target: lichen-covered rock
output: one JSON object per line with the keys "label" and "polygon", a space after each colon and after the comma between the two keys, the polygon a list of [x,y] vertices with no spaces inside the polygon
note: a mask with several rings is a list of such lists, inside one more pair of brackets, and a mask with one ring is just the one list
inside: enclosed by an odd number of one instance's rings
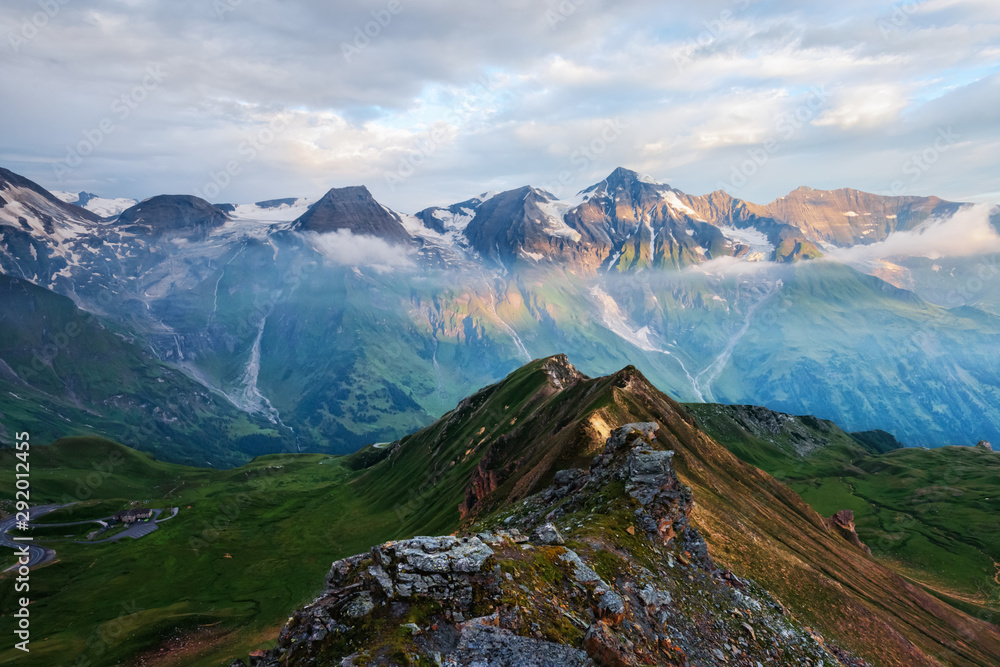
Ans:
{"label": "lichen-covered rock", "polygon": [[538,544],[559,545],[565,544],[565,540],[553,523],[549,522],[539,526],[532,532],[531,541]]}
{"label": "lichen-covered rock", "polygon": [[557,643],[518,635],[508,630],[484,624],[470,624],[463,628],[456,650],[444,658],[442,664],[448,667],[467,667],[471,665],[479,665],[495,667],[590,667],[594,664],[585,651]]}
{"label": "lichen-covered rock", "polygon": [[280,633],[278,647],[261,659],[260,667],[417,664],[497,666],[672,665],[711,664],[865,664],[840,650],[829,647],[790,616],[766,591],[715,566],[698,531],[688,523],[695,499],[673,470],[673,455],[655,444],[656,424],[631,424],[614,431],[588,471],[575,469],[557,474],[551,487],[479,525],[474,536],[421,537],[382,544],[365,553],[332,563],[325,593],[293,616]]}
{"label": "lichen-covered rock", "polygon": [[626,610],[625,598],[611,590],[607,590],[601,596],[598,605],[598,614],[601,619],[612,625],[616,625],[624,619]]}
{"label": "lichen-covered rock", "polygon": [[367,591],[363,591],[352,598],[345,607],[344,611],[346,615],[354,619],[357,619],[367,615],[376,607],[371,593]]}
{"label": "lichen-covered rock", "polygon": [[606,587],[607,586],[596,572],[584,563],[578,554],[571,550],[567,549],[564,553],[560,554],[559,559],[570,564],[573,568],[572,576],[577,583],[598,583]]}
{"label": "lichen-covered rock", "polygon": [[626,643],[612,631],[608,624],[602,621],[598,621],[589,628],[585,636],[583,645],[588,654],[596,663],[605,667],[632,667],[640,664]]}

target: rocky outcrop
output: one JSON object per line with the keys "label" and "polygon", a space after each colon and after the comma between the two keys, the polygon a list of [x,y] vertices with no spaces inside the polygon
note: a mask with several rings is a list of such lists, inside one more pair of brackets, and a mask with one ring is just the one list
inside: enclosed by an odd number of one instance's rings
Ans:
{"label": "rocky outcrop", "polygon": [[364,553],[332,563],[324,594],[292,616],[280,633],[278,646],[259,659],[259,667],[376,664],[404,664],[537,666],[739,664],[837,664],[833,649],[801,625],[758,585],[715,567],[700,535],[687,521],[695,500],[673,470],[673,453],[656,445],[657,423],[641,423],[616,429],[588,470],[560,470],[549,488],[482,522],[475,533],[463,536],[421,537],[382,544]]}
{"label": "rocky outcrop", "polygon": [[857,432],[850,433],[850,436],[861,443],[876,454],[886,453],[905,446],[900,442],[891,434],[882,430],[876,429],[867,431]]}
{"label": "rocky outcrop", "polygon": [[837,512],[831,517],[825,520],[827,527],[841,535],[844,539],[858,547],[870,555],[871,551],[869,547],[862,542],[858,536],[856,530],[853,511],[845,509]]}
{"label": "rocky outcrop", "polygon": [[990,451],[994,451],[992,445],[989,441],[983,440],[977,443],[976,447]]}

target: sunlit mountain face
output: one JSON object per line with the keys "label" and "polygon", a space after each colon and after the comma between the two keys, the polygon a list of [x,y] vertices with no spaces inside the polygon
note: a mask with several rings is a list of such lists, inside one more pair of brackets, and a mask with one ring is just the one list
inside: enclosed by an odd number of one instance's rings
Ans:
{"label": "sunlit mountain face", "polygon": [[817,667],[1000,666],[1000,122],[1000,3],[985,0],[629,2],[205,0],[14,0],[0,3],[0,611],[0,663],[37,667],[317,667],[328,665],[476,667],[799,666]]}
{"label": "sunlit mountain face", "polygon": [[[11,291],[53,313],[37,320],[7,318],[12,337],[42,343],[10,345],[2,356],[11,387],[0,400],[10,407],[38,400],[66,418],[32,417],[53,437],[84,427],[111,434],[112,424],[149,419],[163,437],[155,447],[163,457],[214,465],[268,451],[352,451],[366,442],[390,440],[430,422],[471,391],[533,358],[568,351],[586,373],[602,374],[631,363],[682,400],[762,404],[788,412],[832,418],[849,430],[886,429],[906,444],[932,446],[1000,438],[1000,419],[992,410],[1000,383],[994,348],[1000,328],[997,284],[997,215],[988,208],[920,197],[886,197],[850,190],[823,191],[801,188],[764,206],[718,192],[696,197],[621,167],[568,200],[534,187],[483,194],[449,206],[402,214],[378,203],[365,187],[336,188],[315,200],[291,198],[247,204],[211,203],[193,196],[157,196],[106,217],[64,201],[32,182],[4,170],[0,264]],[[100,392],[80,387],[99,355],[61,355],[60,350],[92,347],[91,336],[59,336],[80,317],[108,334],[106,344],[120,347],[136,380],[126,399],[110,387]],[[181,409],[154,414],[149,400],[169,382],[201,395],[233,422],[213,453],[199,454],[208,423]]]}

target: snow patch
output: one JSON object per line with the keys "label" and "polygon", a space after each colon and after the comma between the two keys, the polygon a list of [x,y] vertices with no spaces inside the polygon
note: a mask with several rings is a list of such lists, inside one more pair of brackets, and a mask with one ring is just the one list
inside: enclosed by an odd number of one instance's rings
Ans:
{"label": "snow patch", "polygon": [[[129,198],[107,198],[95,196],[87,193],[72,193],[60,191],[50,191],[51,194],[66,203],[77,205],[101,217],[107,218],[116,216],[125,210],[137,204],[137,200]],[[86,195],[86,200],[81,204],[81,195]]]}
{"label": "snow patch", "polygon": [[68,203],[75,204],[79,199],[79,195],[76,193],[72,193],[60,191],[51,190],[50,193],[63,202]]}
{"label": "snow patch", "polygon": [[705,222],[694,210],[680,201],[675,192],[670,190],[659,193],[660,199],[666,202],[669,207],[673,210],[693,218],[699,221]]}
{"label": "snow patch", "polygon": [[763,232],[755,228],[738,228],[730,226],[720,226],[719,228],[723,235],[731,242],[750,247],[746,257],[747,261],[766,261],[774,254],[775,247]]}
{"label": "snow patch", "polygon": [[570,206],[568,202],[558,200],[549,202],[538,202],[536,205],[543,215],[542,223],[544,231],[552,236],[567,238],[575,242],[579,242],[582,238],[580,234],[566,223],[564,217]]}
{"label": "snow patch", "polygon": [[305,213],[315,200],[308,198],[296,198],[292,204],[284,203],[277,206],[262,207],[257,204],[241,204],[235,205],[234,210],[230,215],[235,218],[239,219],[266,222],[290,222],[295,220]]}
{"label": "snow patch", "polygon": [[101,217],[106,218],[114,217],[120,214],[124,211],[136,205],[137,201],[133,199],[124,198],[106,199],[108,198],[93,197],[82,207]]}
{"label": "snow patch", "polygon": [[462,233],[475,216],[476,212],[470,208],[464,207],[455,212],[448,209],[436,209],[432,211],[431,216],[440,221],[445,229],[450,232]]}

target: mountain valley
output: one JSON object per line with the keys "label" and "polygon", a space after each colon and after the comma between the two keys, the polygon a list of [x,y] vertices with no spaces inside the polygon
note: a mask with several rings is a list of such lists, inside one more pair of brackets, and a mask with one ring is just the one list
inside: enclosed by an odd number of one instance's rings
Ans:
{"label": "mountain valley", "polygon": [[[273,649],[287,615],[320,595],[330,564],[391,540],[406,549],[413,535],[501,535],[488,561],[527,585],[528,595],[501,575],[499,598],[473,596],[471,609],[444,598],[400,597],[407,610],[374,596],[362,632],[377,632],[390,659],[444,652],[435,632],[495,610],[501,641],[513,634],[572,648],[580,660],[614,648],[619,656],[670,655],[700,662],[717,649],[736,659],[780,649],[824,663],[988,665],[1000,656],[1000,632],[991,623],[1000,609],[998,592],[964,576],[965,565],[927,558],[900,571],[897,542],[914,542],[949,528],[996,560],[997,544],[974,542],[976,535],[996,534],[996,495],[977,519],[967,512],[974,495],[995,486],[1000,463],[995,452],[943,447],[932,464],[954,490],[929,499],[948,522],[897,522],[889,544],[861,522],[858,529],[874,557],[845,539],[791,489],[728,451],[763,464],[784,441],[809,442],[795,472],[807,498],[811,478],[830,478],[867,456],[864,468],[892,466],[903,449],[884,453],[824,422],[762,411],[733,415],[725,405],[691,411],[656,390],[634,367],[591,380],[560,356],[537,360],[467,398],[435,424],[386,446],[370,446],[346,458],[317,454],[270,454],[234,470],[193,469],[152,460],[148,455],[97,439],[64,440],[34,452],[38,501],[72,501],[95,463],[110,462],[107,476],[73,515],[82,519],[91,505],[95,517],[140,497],[156,507],[180,506],[180,514],[140,541],[97,545],[52,542],[59,559],[36,573],[39,601],[31,610],[37,626],[46,628],[40,656],[84,655],[96,665],[136,656],[153,665],[160,653],[184,655],[184,665],[218,665],[251,651]],[[570,550],[626,605],[626,621],[601,609],[589,584],[574,598]],[[876,515],[888,496],[922,489],[909,472],[890,470],[867,481]],[[358,651],[350,620],[331,608],[347,644],[310,644],[310,651]],[[699,426],[704,423],[720,434],[737,422],[745,433],[768,433],[779,445],[732,431],[717,441]],[[645,483],[630,455],[666,461]],[[641,483],[661,488],[657,473],[674,480],[673,496],[642,495]],[[554,523],[564,545],[533,536],[547,522]],[[120,618],[128,633],[110,642],[102,630]],[[177,579],[196,583],[183,603],[172,593]],[[281,637],[294,637],[307,616],[296,615]],[[674,620],[659,629],[646,625],[662,611]],[[350,578],[330,583],[356,592]],[[856,498],[842,508],[863,512]],[[134,576],[148,582],[139,589],[130,584]],[[965,460],[977,454],[973,476]],[[651,424],[633,433],[635,420]],[[818,504],[840,502],[831,493]],[[955,544],[939,545],[942,556]]]}
{"label": "mountain valley", "polygon": [[[631,363],[682,400],[755,404],[834,420],[853,430],[887,429],[907,445],[938,446],[1000,437],[1000,422],[988,407],[998,401],[996,348],[1000,322],[991,305],[999,293],[988,277],[997,255],[984,255],[967,270],[961,259],[897,259],[912,268],[888,276],[863,256],[837,254],[869,252],[897,239],[937,239],[950,217],[996,227],[983,210],[930,198],[876,196],[849,190],[826,192],[801,188],[766,207],[743,202],[721,192],[696,198],[623,168],[566,202],[529,186],[407,216],[380,205],[363,186],[334,189],[318,200],[283,199],[249,205],[213,204],[188,196],[155,196],[106,219],[62,201],[35,184],[5,170],[0,211],[0,267],[4,274],[64,296],[149,354],[151,364],[166,363],[245,416],[237,436],[253,439],[230,447],[237,458],[267,451],[350,452],[370,442],[391,440],[429,423],[468,393],[536,357],[567,351],[587,373],[604,374]],[[156,454],[184,464],[218,464],[181,452],[208,434],[179,431],[163,418],[159,430],[170,434]],[[76,419],[59,436],[94,432],[142,448],[142,441],[95,424],[83,430]],[[104,407],[79,400],[77,406],[101,415]],[[56,425],[28,422],[48,434]],[[18,360],[3,358],[16,375]]]}

